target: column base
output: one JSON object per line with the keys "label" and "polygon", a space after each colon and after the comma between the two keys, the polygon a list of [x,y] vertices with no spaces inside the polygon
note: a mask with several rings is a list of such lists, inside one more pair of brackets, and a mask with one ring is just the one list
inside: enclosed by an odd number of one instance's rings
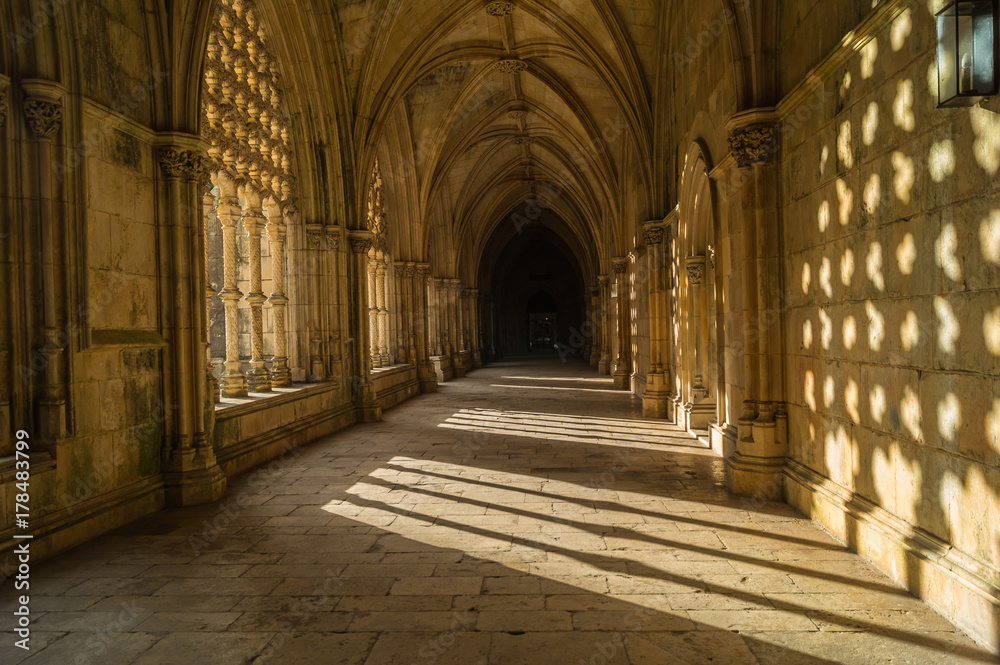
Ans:
{"label": "column base", "polygon": [[420,389],[421,393],[434,393],[438,391],[437,384],[437,377],[435,373],[433,363],[428,360],[420,364],[418,371],[418,376],[420,384]]}
{"label": "column base", "polygon": [[222,397],[246,397],[248,394],[248,384],[247,377],[241,372],[224,372],[222,376],[221,385],[221,393]]}
{"label": "column base", "polygon": [[780,500],[783,496],[785,457],[754,457],[737,452],[726,460],[727,485],[732,493],[739,496],[753,497],[760,500]]}
{"label": "column base", "polygon": [[252,368],[247,373],[247,380],[249,391],[254,392],[270,392],[272,387],[270,373],[264,368]]}
{"label": "column base", "polygon": [[453,370],[454,378],[464,378],[466,374],[466,369],[462,360],[461,353],[453,356],[452,359],[452,366]]}
{"label": "column base", "polygon": [[708,429],[713,422],[716,414],[716,405],[713,403],[697,403],[687,402],[682,406],[683,421],[683,425],[686,429],[693,430],[703,430]]}
{"label": "column base", "polygon": [[226,478],[211,452],[199,454],[192,449],[181,453],[175,453],[174,458],[166,465],[171,468],[163,474],[166,505],[177,507],[192,506],[220,501],[225,494],[227,485]]}
{"label": "column base", "polygon": [[611,369],[610,362],[606,360],[600,360],[598,363],[598,373],[602,375],[608,375],[611,373]]}
{"label": "column base", "polygon": [[621,371],[616,371],[613,376],[614,386],[615,390],[631,390],[631,377],[629,373],[623,370]]}
{"label": "column base", "polygon": [[274,366],[270,374],[271,381],[271,385],[275,387],[283,387],[291,385],[292,382],[291,371],[284,362],[273,361]]}
{"label": "column base", "polygon": [[481,356],[480,352],[474,352],[472,359],[473,369],[477,369],[483,366],[482,356]]}
{"label": "column base", "polygon": [[648,377],[646,391],[643,397],[643,416],[649,418],[664,419],[668,417],[670,396],[665,377],[662,373],[651,373]]}

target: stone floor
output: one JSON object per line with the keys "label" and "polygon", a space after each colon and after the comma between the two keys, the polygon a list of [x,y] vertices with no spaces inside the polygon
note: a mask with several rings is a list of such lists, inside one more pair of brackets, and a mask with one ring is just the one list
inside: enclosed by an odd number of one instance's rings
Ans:
{"label": "stone floor", "polygon": [[[723,486],[723,462],[700,444],[667,424],[641,419],[639,403],[581,364],[516,360],[483,369],[386,413],[382,423],[353,427],[236,480],[222,505],[161,512],[33,569],[34,650],[28,654],[11,646],[10,632],[0,652],[2,664],[198,664],[491,665],[747,664],[990,663],[997,661],[942,618],[786,506],[729,498]],[[6,584],[0,604],[9,618],[13,593]]]}

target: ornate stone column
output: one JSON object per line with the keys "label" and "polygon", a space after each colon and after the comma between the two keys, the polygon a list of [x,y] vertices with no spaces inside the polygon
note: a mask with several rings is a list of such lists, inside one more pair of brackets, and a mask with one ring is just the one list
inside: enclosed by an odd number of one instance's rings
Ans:
{"label": "ornate stone column", "polygon": [[242,212],[236,192],[236,185],[229,177],[218,176],[220,194],[217,210],[223,236],[223,263],[224,285],[218,296],[223,302],[225,318],[226,358],[222,375],[221,392],[224,397],[245,397],[248,393],[248,385],[246,377],[242,370],[239,345],[238,304],[244,295],[238,289],[236,226]]}
{"label": "ornate stone column", "polygon": [[359,422],[373,422],[381,419],[381,408],[378,403],[371,377],[371,363],[374,358],[370,347],[364,340],[370,340],[370,332],[367,327],[372,321],[367,300],[363,295],[366,276],[368,274],[368,292],[371,297],[372,285],[369,269],[373,234],[366,230],[353,230],[348,233],[354,258],[354,266],[351,274],[352,290],[354,294],[355,311],[352,317],[352,336],[355,341],[352,357],[352,393]]}
{"label": "ornate stone column", "polygon": [[420,263],[415,266],[417,279],[416,288],[417,301],[416,326],[418,361],[418,371],[422,393],[437,392],[437,379],[431,358],[435,354],[436,334],[433,329],[433,320],[434,316],[432,302],[433,282],[430,264]]}
{"label": "ornate stone column", "polygon": [[780,225],[778,206],[779,173],[773,158],[779,147],[774,109],[754,109],[730,118],[728,125],[732,155],[739,168],[749,170],[737,195],[742,199],[738,206],[742,213],[745,325],[744,337],[746,388],[743,416],[739,419],[737,449],[727,460],[727,473],[730,489],[737,494],[773,498],[781,495],[785,460],[788,453],[787,418],[782,390],[781,303],[779,296],[784,290],[781,280]]}
{"label": "ornate stone column", "polygon": [[[200,232],[203,251],[205,290],[205,339],[204,343],[206,359],[206,379],[208,392],[213,404],[221,402],[221,388],[214,374],[214,366],[211,359],[211,343],[208,333],[208,323],[210,315],[211,300],[216,294],[209,279],[208,245],[206,235],[206,224],[202,223]],[[212,212],[216,207],[218,202],[210,182],[206,179],[201,183],[202,189],[203,219],[206,223]]]}
{"label": "ornate stone column", "polygon": [[666,329],[668,322],[665,310],[663,269],[664,261],[662,247],[664,229],[659,221],[645,224],[643,237],[648,250],[647,256],[649,272],[648,281],[650,312],[650,371],[647,380],[647,388],[643,400],[643,409],[645,417],[658,418],[668,417],[669,387],[669,377],[666,342]]}
{"label": "ornate stone column", "polygon": [[273,290],[267,301],[271,305],[274,319],[274,354],[272,358],[271,379],[272,385],[280,387],[291,385],[291,372],[288,366],[287,307],[289,301],[285,293],[286,285],[285,244],[287,232],[282,211],[276,202],[272,200],[267,205],[268,218],[267,231],[271,246]]}
{"label": "ornate stone column", "polygon": [[366,264],[368,303],[369,333],[369,351],[371,367],[375,369],[382,367],[382,361],[378,342],[379,314],[377,290],[377,269],[378,263],[374,256],[370,253]]}
{"label": "ornate stone column", "polygon": [[386,282],[387,264],[385,258],[380,256],[377,260],[376,267],[376,297],[378,333],[377,338],[377,350],[380,360],[380,367],[390,366],[392,360],[388,350],[388,312],[386,293]]}
{"label": "ornate stone column", "polygon": [[612,335],[615,328],[615,321],[612,317],[611,302],[611,278],[607,275],[602,275],[598,277],[601,294],[600,323],[601,335],[601,354],[598,366],[599,374],[606,375],[611,374],[612,356]]}
{"label": "ornate stone column", "polygon": [[250,368],[247,374],[249,390],[255,392],[267,392],[271,390],[270,374],[266,367],[264,355],[263,326],[263,304],[268,299],[262,290],[261,259],[261,235],[265,226],[265,218],[262,211],[260,196],[247,186],[244,196],[245,206],[243,213],[243,222],[249,241],[249,260],[250,292],[244,297],[250,306],[251,320],[251,355]]}
{"label": "ornate stone column", "polygon": [[622,390],[631,390],[631,384],[631,342],[630,327],[631,323],[630,300],[628,290],[628,259],[623,257],[613,259],[612,268],[616,283],[617,327],[617,337],[618,349],[613,376],[615,389]]}

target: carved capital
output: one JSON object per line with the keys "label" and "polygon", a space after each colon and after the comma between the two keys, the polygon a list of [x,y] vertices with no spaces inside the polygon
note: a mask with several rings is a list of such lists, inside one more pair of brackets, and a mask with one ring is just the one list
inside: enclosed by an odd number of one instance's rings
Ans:
{"label": "carved capital", "polygon": [[613,258],[612,261],[612,272],[617,276],[626,274],[628,270],[628,264],[629,262],[627,258]]}
{"label": "carved capital", "polygon": [[203,184],[207,184],[213,169],[213,161],[206,156],[191,152],[188,152],[186,162],[182,168],[184,178],[192,182]]}
{"label": "carved capital", "polygon": [[525,71],[527,68],[527,64],[525,61],[517,59],[507,59],[498,61],[495,65],[496,70],[501,73],[511,75]]}
{"label": "carved capital", "polygon": [[185,151],[171,147],[162,148],[157,151],[157,156],[161,169],[166,177],[172,179],[179,179],[185,176],[188,171],[189,165],[189,154]]}
{"label": "carved capital", "polygon": [[327,227],[326,231],[328,248],[333,251],[339,251],[341,236],[339,227]]}
{"label": "carved capital", "polygon": [[705,266],[705,257],[698,256],[700,257],[691,257],[687,259],[686,266],[689,282],[693,285],[701,285],[704,278]]}
{"label": "carved capital", "polygon": [[349,238],[352,251],[356,254],[367,255],[373,244],[373,237],[370,231],[351,231]]}
{"label": "carved capital", "polygon": [[416,267],[417,275],[421,278],[426,278],[430,277],[431,273],[431,268],[430,264],[417,264]]}
{"label": "carved capital", "polygon": [[47,101],[35,98],[28,98],[24,105],[24,113],[29,126],[37,138],[52,139],[58,134],[62,123],[62,104],[54,101]]}
{"label": "carved capital", "polygon": [[320,250],[322,247],[322,240],[323,236],[322,229],[312,228],[307,229],[307,248],[311,250]]}
{"label": "carved capital", "polygon": [[412,263],[407,263],[405,267],[405,276],[411,279],[415,276],[417,272],[417,268],[416,264]]}
{"label": "carved capital", "polygon": [[599,275],[598,278],[599,285],[604,286],[605,286],[609,283],[610,279],[611,278],[607,275]]}
{"label": "carved capital", "polygon": [[486,9],[487,12],[490,16],[501,17],[507,16],[511,14],[514,8],[513,2],[494,1],[487,4]]}
{"label": "carved capital", "polygon": [[770,161],[770,157],[776,151],[776,129],[774,124],[757,124],[733,130],[729,138],[729,145],[737,165],[741,168]]}
{"label": "carved capital", "polygon": [[657,226],[652,227],[647,227],[642,234],[646,245],[657,245],[661,244],[664,236],[664,228]]}
{"label": "carved capital", "polygon": [[8,114],[8,105],[9,103],[8,88],[3,79],[0,79],[0,126],[2,126]]}
{"label": "carved capital", "polygon": [[406,268],[404,264],[394,264],[393,268],[394,270],[394,275],[396,279],[401,279],[404,277]]}
{"label": "carved capital", "polygon": [[527,115],[527,111],[523,109],[517,109],[509,111],[507,114],[510,119],[517,120],[525,119]]}
{"label": "carved capital", "polygon": [[713,246],[709,245],[707,249],[707,255],[708,263],[711,269],[714,270],[716,269],[716,251]]}

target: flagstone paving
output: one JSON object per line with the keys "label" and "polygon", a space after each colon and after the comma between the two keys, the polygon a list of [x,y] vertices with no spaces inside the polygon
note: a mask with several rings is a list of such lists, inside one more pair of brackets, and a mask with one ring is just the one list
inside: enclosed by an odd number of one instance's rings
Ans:
{"label": "flagstone paving", "polygon": [[[33,648],[29,653],[3,644],[0,663],[136,665],[210,664],[478,665],[761,664],[993,663],[997,660],[936,613],[786,505],[733,498],[725,491],[723,461],[699,442],[665,422],[642,419],[639,402],[581,364],[516,359],[485,368],[386,412],[383,422],[349,428],[233,480],[222,504],[161,512],[37,566],[32,576]],[[9,582],[0,600],[5,615],[15,607]]]}

